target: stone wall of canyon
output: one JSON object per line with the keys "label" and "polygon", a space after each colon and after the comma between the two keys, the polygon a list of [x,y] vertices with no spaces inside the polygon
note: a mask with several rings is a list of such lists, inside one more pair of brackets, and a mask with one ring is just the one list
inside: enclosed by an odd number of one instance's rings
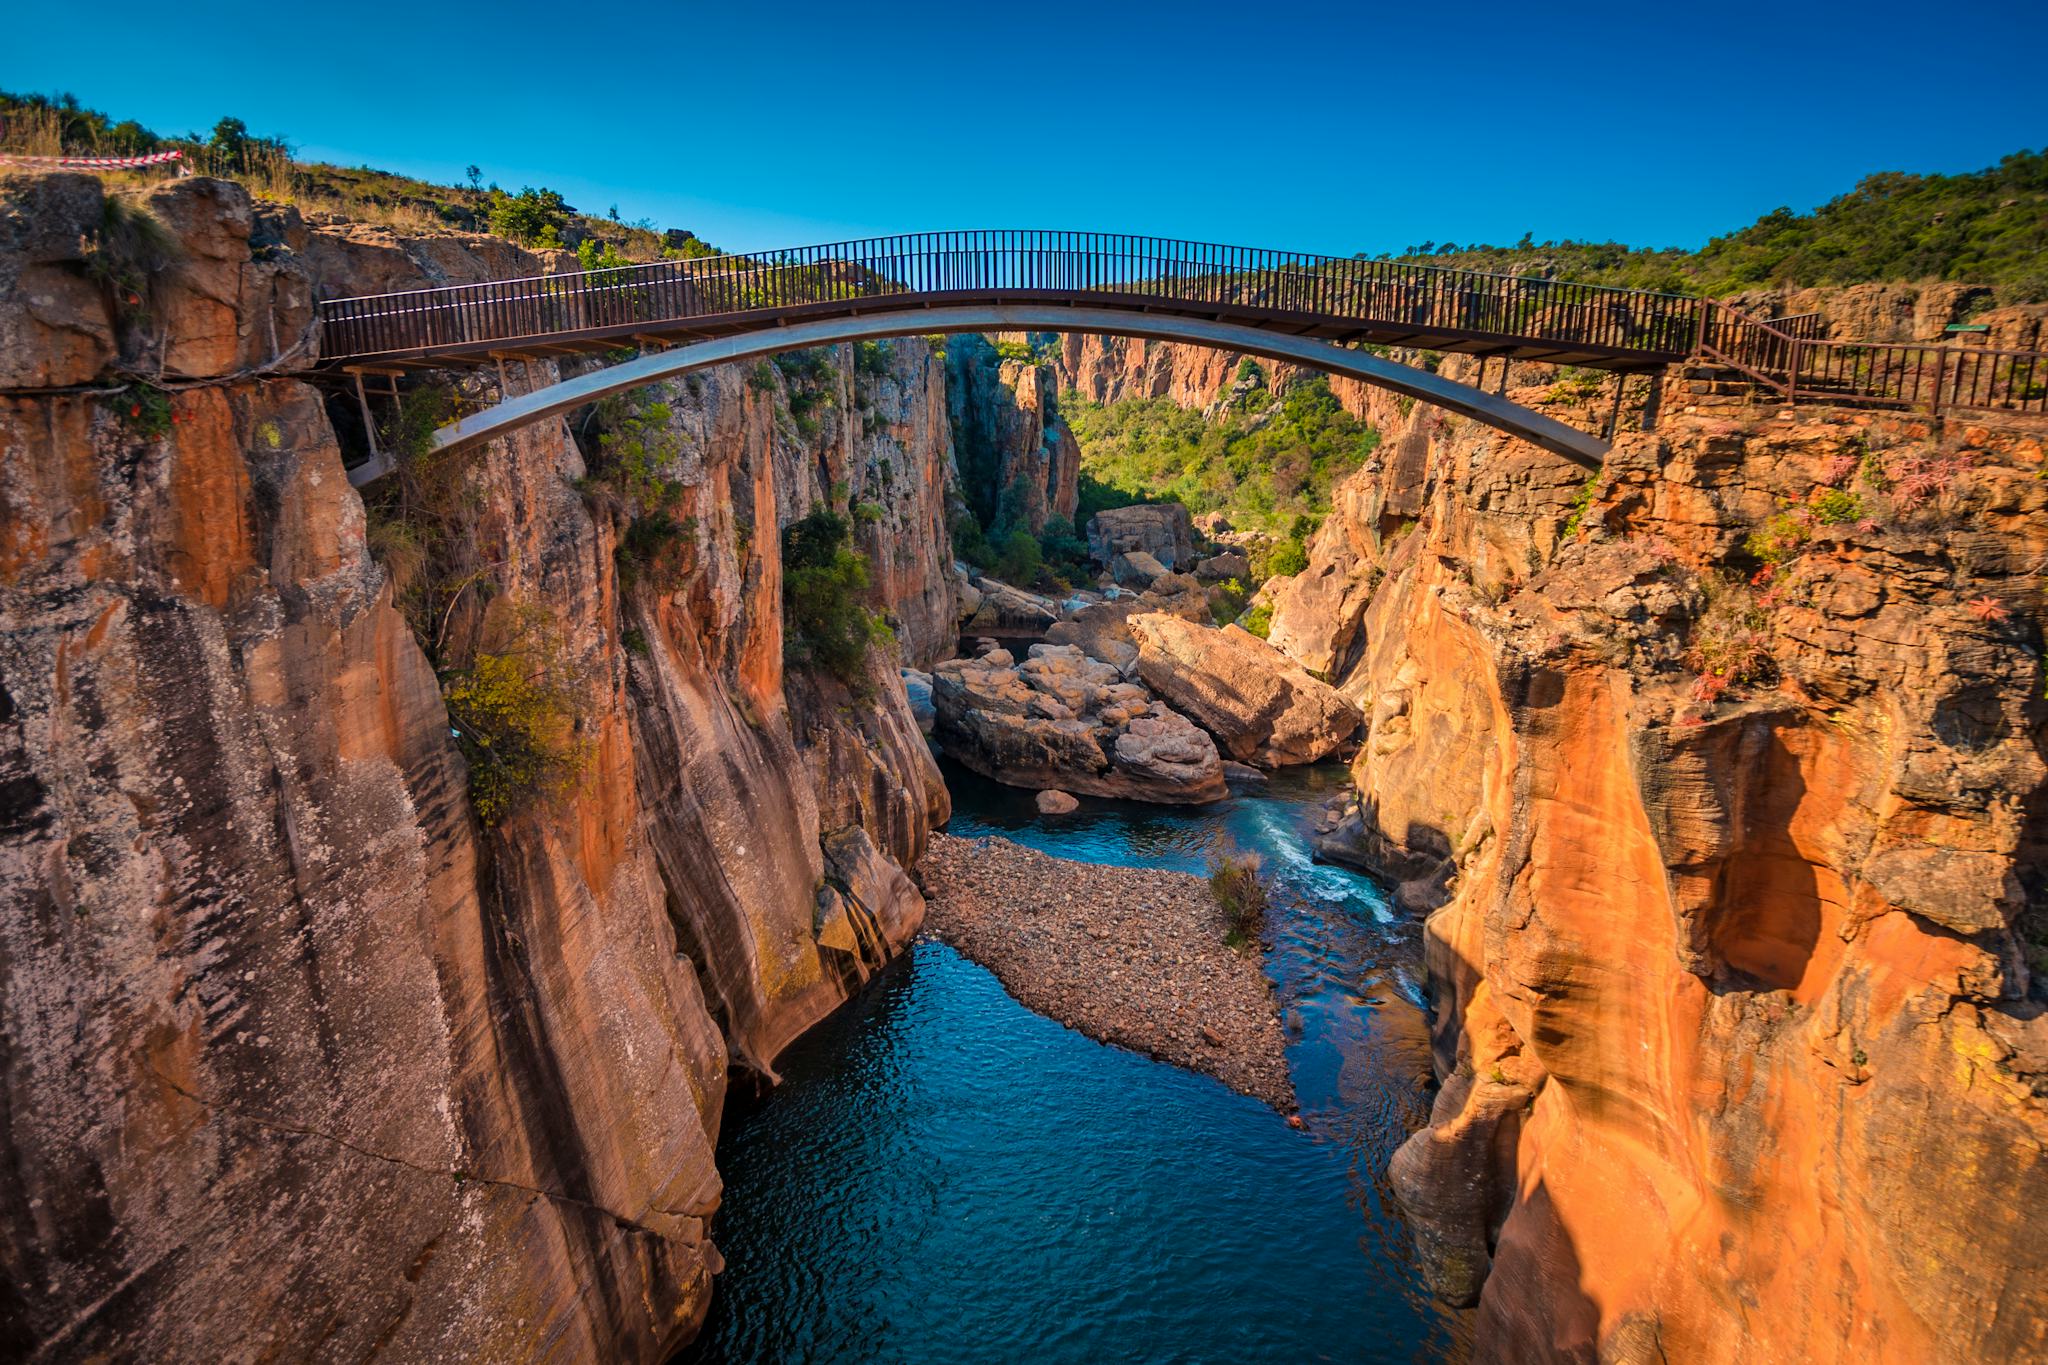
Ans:
{"label": "stone wall of canyon", "polygon": [[[926,664],[950,650],[954,603],[945,507],[951,450],[940,365],[920,341],[894,344],[878,373],[836,354],[800,424],[778,372],[719,370],[665,386],[690,535],[674,590],[623,585],[615,563],[621,520],[578,489],[586,459],[566,423],[544,423],[490,447],[465,475],[466,551],[480,569],[439,629],[479,630],[483,599],[519,604],[557,626],[590,693],[579,738],[592,758],[575,791],[489,826],[475,818],[436,675],[373,556],[337,434],[353,407],[283,373],[313,357],[312,298],[529,272],[549,265],[494,239],[305,223],[220,181],[180,180],[110,206],[93,178],[51,174],[0,179],[0,887],[10,911],[1,925],[0,1340],[14,1358],[661,1358],[701,1322],[718,1257],[705,1232],[721,1191],[713,1157],[730,1062],[770,1073],[777,1052],[913,935],[923,902],[905,874],[947,802],[890,661],[872,663],[872,701],[784,666],[779,528],[829,500],[872,506],[857,529],[905,657]],[[133,206],[170,228],[172,249],[137,273],[106,254]],[[512,391],[551,381],[554,364],[509,365]]]}
{"label": "stone wall of canyon", "polygon": [[[1323,850],[1384,872],[1426,922],[1442,1087],[1431,1126],[1403,1149],[1393,1171],[1441,1291],[1479,1305],[1481,1354],[1492,1359],[1955,1360],[2032,1358],[2048,1348],[2048,1283],[2031,1212],[2048,1194],[2048,1018],[2043,1017],[2044,740],[2039,573],[2048,544],[2040,434],[1896,418],[1716,407],[1678,392],[1659,434],[1625,434],[1599,477],[1470,423],[1375,401],[1385,457],[1347,485],[1303,575],[1275,593],[1274,640],[1337,677],[1370,715],[1353,812]],[[1510,394],[1589,424],[1605,405],[1518,370]],[[1759,582],[1752,534],[1798,542]]]}
{"label": "stone wall of canyon", "polygon": [[[1478,1307],[1478,1355],[1487,1360],[1971,1361],[2048,1355],[2048,1272],[2033,1216],[2048,1194],[2048,706],[2041,701],[2048,488],[2041,430],[1746,405],[1673,380],[1658,434],[1625,433],[1600,476],[1486,428],[1347,383],[1336,392],[1384,436],[1370,464],[1341,486],[1303,574],[1270,586],[1272,641],[1351,695],[1370,718],[1349,810],[1320,851],[1381,873],[1425,925],[1441,1086],[1431,1125],[1403,1148],[1393,1171],[1439,1293]],[[1234,374],[1237,358],[1156,343],[1075,337],[1064,340],[1062,384],[1096,397],[1159,396],[1206,408]],[[1961,314],[1970,291],[1874,286],[1754,302],[1821,311],[1839,336],[1919,336]],[[1609,400],[1539,365],[1514,365],[1508,396],[1590,429]],[[2039,308],[1989,316],[2015,345]],[[1788,540],[1759,578],[1754,534]],[[1445,358],[1448,377],[1474,379],[1473,360]]]}

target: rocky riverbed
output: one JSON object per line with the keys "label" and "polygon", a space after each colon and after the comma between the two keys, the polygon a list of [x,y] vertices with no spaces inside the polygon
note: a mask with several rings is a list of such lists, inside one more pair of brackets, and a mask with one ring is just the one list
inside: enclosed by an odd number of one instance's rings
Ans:
{"label": "rocky riverbed", "polygon": [[997,837],[965,839],[937,833],[918,871],[927,896],[929,929],[968,958],[992,970],[1010,994],[1029,1008],[1093,1037],[1211,1076],[1288,1114],[1296,1108],[1274,996],[1256,951],[1225,946],[1225,919],[1202,878],[1179,872],[1080,863],[1055,858]]}

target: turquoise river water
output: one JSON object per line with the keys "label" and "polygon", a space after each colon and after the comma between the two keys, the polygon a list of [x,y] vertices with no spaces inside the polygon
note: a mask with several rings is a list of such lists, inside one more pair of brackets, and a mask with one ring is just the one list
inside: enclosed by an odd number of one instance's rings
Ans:
{"label": "turquoise river water", "polygon": [[1072,860],[1197,871],[1222,841],[1260,852],[1280,894],[1265,961],[1282,1006],[1303,1129],[1211,1080],[1098,1043],[1017,1005],[987,971],[928,939],[784,1056],[780,1088],[731,1102],[718,1156],[727,1185],[714,1236],[727,1261],[705,1329],[687,1362],[1070,1362],[1437,1361],[1464,1355],[1462,1324],[1427,1300],[1385,1172],[1388,1155],[1427,1116],[1429,1063],[1416,926],[1391,914],[1384,891],[1364,876],[1309,859],[1307,831],[1342,770],[1290,770],[1264,794],[1188,810],[1089,800],[1073,816],[1040,818],[1030,797],[949,766],[956,835],[998,834]]}

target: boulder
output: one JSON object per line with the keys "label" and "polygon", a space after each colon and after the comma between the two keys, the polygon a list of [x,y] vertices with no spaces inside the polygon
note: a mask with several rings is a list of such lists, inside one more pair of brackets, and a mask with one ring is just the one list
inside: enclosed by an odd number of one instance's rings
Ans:
{"label": "boulder", "polygon": [[1035,800],[1035,805],[1041,814],[1056,815],[1071,813],[1078,809],[1079,801],[1069,793],[1055,789],[1048,789],[1039,792]]}
{"label": "boulder", "polygon": [[[1137,663],[1137,650],[1128,625],[1130,616],[1160,611],[1194,621],[1206,621],[1211,618],[1205,593],[1163,595],[1155,589],[1142,594],[1125,594],[1082,608],[1045,631],[1046,643],[1078,645],[1088,656],[1113,664],[1129,677]],[[1184,581],[1180,575],[1164,575],[1159,584]]]}
{"label": "boulder", "polygon": [[902,669],[901,673],[910,710],[921,732],[928,736],[932,733],[936,722],[936,713],[932,700],[932,679],[930,674],[910,669]]}
{"label": "boulder", "polygon": [[1209,736],[1108,664],[1088,657],[1076,646],[1037,644],[1019,665],[1007,651],[939,664],[932,675],[937,737],[948,754],[969,768],[1008,785],[1179,804],[1211,802],[1227,795],[1219,754]]}
{"label": "boulder", "polygon": [[1111,562],[1111,574],[1117,584],[1142,589],[1148,588],[1156,581],[1167,576],[1169,571],[1153,554],[1142,550],[1118,554]]}
{"label": "boulder", "polygon": [[1196,565],[1195,573],[1198,578],[1217,581],[1231,579],[1248,580],[1251,574],[1250,562],[1243,553],[1235,550],[1229,550],[1203,559]]}
{"label": "boulder", "polygon": [[1091,518],[1086,528],[1090,556],[1099,563],[1112,564],[1118,556],[1142,550],[1170,570],[1193,564],[1195,557],[1195,539],[1187,508],[1177,503],[1160,503],[1104,510]]}
{"label": "boulder", "polygon": [[1232,759],[1268,768],[1316,761],[1332,753],[1358,727],[1359,715],[1340,694],[1263,641],[1234,625],[1216,630],[1162,612],[1131,616],[1129,624],[1138,652],[1138,674],[1145,684],[1212,734]]}
{"label": "boulder", "polygon": [[963,631],[985,631],[1003,634],[1038,634],[1059,619],[1059,610],[1051,600],[987,577],[974,579],[972,585],[980,594],[973,613],[963,622]]}

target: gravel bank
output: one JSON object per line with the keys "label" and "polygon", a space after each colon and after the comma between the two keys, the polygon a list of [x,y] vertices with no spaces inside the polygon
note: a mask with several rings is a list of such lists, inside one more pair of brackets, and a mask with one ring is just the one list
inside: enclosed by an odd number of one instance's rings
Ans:
{"label": "gravel bank", "polygon": [[917,870],[928,901],[926,927],[965,956],[993,971],[1012,996],[1028,1007],[1085,1034],[1210,1076],[1287,1114],[1296,1109],[1273,992],[1255,950],[1235,951],[1223,945],[1224,920],[1203,879],[1183,873],[1080,863],[1051,857],[1000,838],[965,839],[938,833]]}

